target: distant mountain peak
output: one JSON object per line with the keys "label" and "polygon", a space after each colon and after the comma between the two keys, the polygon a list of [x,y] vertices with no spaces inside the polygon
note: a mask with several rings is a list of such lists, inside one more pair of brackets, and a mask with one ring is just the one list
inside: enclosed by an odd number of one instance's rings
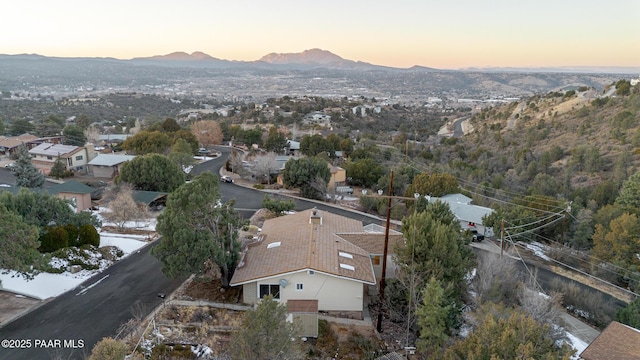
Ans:
{"label": "distant mountain peak", "polygon": [[163,60],[184,61],[199,61],[220,60],[202,52],[197,51],[190,54],[183,52],[174,52],[169,54],[163,55],[157,55],[145,59]]}
{"label": "distant mountain peak", "polygon": [[329,51],[316,48],[305,50],[300,53],[269,53],[258,60],[261,61],[273,64],[330,64],[342,62],[350,62],[350,60],[346,60],[339,56]]}

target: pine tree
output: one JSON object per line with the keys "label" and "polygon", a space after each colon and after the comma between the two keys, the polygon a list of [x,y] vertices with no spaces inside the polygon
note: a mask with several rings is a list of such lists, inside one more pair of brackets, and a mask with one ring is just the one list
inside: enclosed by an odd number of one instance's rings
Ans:
{"label": "pine tree", "polygon": [[59,156],[54,163],[54,164],[49,173],[49,176],[58,179],[64,177],[65,173],[65,168],[63,163]]}
{"label": "pine tree", "polygon": [[28,273],[40,255],[37,249],[40,245],[38,238],[38,228],[23,221],[21,216],[10,211],[4,206],[0,204],[0,268],[15,270],[24,273]]}
{"label": "pine tree", "polygon": [[304,357],[298,342],[291,340],[295,338],[295,328],[292,323],[287,321],[287,310],[285,305],[281,304],[268,294],[259,304],[255,310],[248,312],[242,327],[235,335],[231,343],[232,345],[229,350],[233,359],[303,359]]}
{"label": "pine tree", "polygon": [[26,146],[22,145],[18,147],[18,157],[16,161],[16,166],[14,170],[14,173],[16,177],[16,185],[20,187],[35,188],[39,188],[43,187],[45,180],[45,176],[35,168],[31,162],[31,157]]}
{"label": "pine tree", "polygon": [[200,277],[209,276],[216,265],[223,286],[228,287],[240,254],[240,243],[238,239],[238,230],[240,226],[240,220],[233,207],[233,202],[222,204],[220,195],[218,178],[209,171],[196,176],[193,181],[182,186],[169,195],[165,211],[158,217],[157,230],[162,236],[159,244],[151,251],[163,264],[162,271],[172,277],[194,274]]}

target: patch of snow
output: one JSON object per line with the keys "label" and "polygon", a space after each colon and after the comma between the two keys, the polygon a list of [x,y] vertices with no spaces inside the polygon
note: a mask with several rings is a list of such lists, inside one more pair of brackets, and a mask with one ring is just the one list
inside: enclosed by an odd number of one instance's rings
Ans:
{"label": "patch of snow", "polygon": [[[97,258],[95,253],[87,253],[92,258],[88,261],[99,266],[98,270],[82,270],[73,274],[68,270],[59,274],[47,273],[40,273],[36,275],[31,279],[27,279],[19,273],[12,270],[0,269],[0,281],[4,290],[6,290],[40,299],[45,299],[57,296],[65,292],[73,289],[92,276],[102,271],[112,264],[107,261]],[[143,247],[148,244],[146,235],[117,234],[105,232],[100,232],[100,247],[107,246],[114,246],[120,248],[124,254],[123,258]],[[68,269],[70,262],[66,259],[61,259],[53,257],[50,263],[54,268],[61,269]],[[144,229],[155,230],[155,219],[144,221]],[[108,211],[104,207],[98,211]],[[134,225],[138,223],[132,222],[126,225]]]}
{"label": "patch of snow", "polygon": [[572,359],[576,360],[580,358],[580,354],[587,348],[589,344],[588,344],[582,340],[572,334],[567,332],[567,336],[569,340],[570,344],[576,351],[576,352],[572,357]]}
{"label": "patch of snow", "polygon": [[531,251],[537,256],[547,261],[551,261],[549,257],[545,255],[544,251],[546,247],[542,244],[537,242],[534,242],[526,244],[527,249]]}

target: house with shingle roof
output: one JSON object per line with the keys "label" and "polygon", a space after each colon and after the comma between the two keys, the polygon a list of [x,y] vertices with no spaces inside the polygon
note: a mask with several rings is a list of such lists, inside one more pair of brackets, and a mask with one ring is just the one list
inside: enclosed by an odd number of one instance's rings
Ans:
{"label": "house with shingle roof", "polygon": [[82,170],[86,172],[86,164],[90,161],[89,157],[92,155],[86,147],[82,147],[70,145],[57,144],[45,142],[38,145],[29,150],[32,157],[31,162],[36,168],[46,175],[50,172],[57,159],[60,158],[64,165],[66,170],[78,171]]}
{"label": "house with shingle roof", "polygon": [[618,322],[614,321],[605,328],[605,330],[579,355],[579,359],[586,360],[607,360],[611,359],[620,360],[640,360],[640,330]]}
{"label": "house with shingle roof", "polygon": [[[243,287],[243,303],[255,304],[263,297],[270,294],[277,300],[285,304],[292,300],[317,300],[317,310],[361,319],[368,287],[376,284],[375,272],[369,252],[346,239],[342,234],[355,234],[364,232],[362,222],[327,212],[322,212],[314,208],[293,214],[266,220],[259,238],[245,248],[229,285]],[[384,242],[384,234],[378,234],[379,241]]]}
{"label": "house with shingle roof", "polygon": [[33,141],[38,139],[37,136],[26,133],[18,136],[10,137],[0,136],[0,152],[6,156],[10,156],[15,154],[19,146],[28,144]]}

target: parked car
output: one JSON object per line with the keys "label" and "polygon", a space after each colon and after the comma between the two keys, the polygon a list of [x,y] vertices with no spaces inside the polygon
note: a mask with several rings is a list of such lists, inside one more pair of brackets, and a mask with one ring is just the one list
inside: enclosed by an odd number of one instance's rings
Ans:
{"label": "parked car", "polygon": [[348,186],[337,186],[336,188],[336,192],[338,193],[342,193],[353,194],[354,191],[352,187]]}
{"label": "parked car", "polygon": [[5,168],[6,168],[12,172],[16,171],[17,165],[16,163],[7,163],[6,165],[5,163]]}
{"label": "parked car", "polygon": [[479,231],[475,230],[471,230],[472,237],[472,241],[475,242],[480,242],[485,239],[484,238],[485,236],[477,232]]}
{"label": "parked car", "polygon": [[224,175],[220,177],[220,181],[227,183],[233,183],[233,179],[229,176],[228,175]]}
{"label": "parked car", "polygon": [[200,148],[198,151],[198,154],[201,155],[206,155],[210,154],[210,151],[208,149],[204,148]]}

